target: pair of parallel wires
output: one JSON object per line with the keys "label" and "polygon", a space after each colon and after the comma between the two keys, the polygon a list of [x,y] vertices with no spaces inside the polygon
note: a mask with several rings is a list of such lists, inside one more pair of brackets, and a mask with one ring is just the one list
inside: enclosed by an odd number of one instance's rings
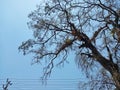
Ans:
{"label": "pair of parallel wires", "polygon": [[[80,82],[80,80],[82,84],[83,80],[82,82],[81,79],[49,79],[45,81],[43,81],[40,79],[18,79],[14,78],[12,79],[8,79],[11,81],[12,85],[8,87],[8,90],[78,90],[78,87]],[[6,80],[4,79],[0,79],[0,90],[4,90],[2,88],[3,84],[7,83],[6,82]]]}

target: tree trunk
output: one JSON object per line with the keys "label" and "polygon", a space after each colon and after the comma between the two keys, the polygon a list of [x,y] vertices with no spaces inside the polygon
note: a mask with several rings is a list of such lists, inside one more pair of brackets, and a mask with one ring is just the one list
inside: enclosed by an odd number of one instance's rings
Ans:
{"label": "tree trunk", "polygon": [[85,42],[84,44],[80,46],[81,48],[81,46],[84,47],[89,48],[92,52],[94,60],[95,58],[96,60],[96,61],[100,63],[107,71],[109,71],[112,76],[112,78],[117,90],[120,90],[120,74],[118,65],[116,64],[111,60],[107,59],[103,56],[101,55],[97,49],[91,42],[89,38],[86,34],[82,33],[76,31],[76,35],[74,36],[77,36],[79,40]]}
{"label": "tree trunk", "polygon": [[119,73],[115,71],[114,71],[112,75],[115,85],[117,90],[120,90],[120,73]]}
{"label": "tree trunk", "polygon": [[120,90],[120,74],[118,65],[116,64],[112,61],[107,59],[100,54],[94,46],[90,43],[89,44],[89,48],[92,52],[95,59],[107,70],[111,73],[113,80],[114,83],[116,87],[116,89]]}
{"label": "tree trunk", "polygon": [[89,48],[92,52],[93,56],[96,60],[97,61],[108,71],[109,71],[112,76],[112,78],[117,90],[120,90],[120,74],[118,65],[116,64],[112,61],[108,59],[107,59],[99,53],[99,52],[96,48],[90,41],[89,36],[88,38],[86,34],[77,32],[78,34],[77,35],[78,39],[86,43],[84,45],[83,47]]}

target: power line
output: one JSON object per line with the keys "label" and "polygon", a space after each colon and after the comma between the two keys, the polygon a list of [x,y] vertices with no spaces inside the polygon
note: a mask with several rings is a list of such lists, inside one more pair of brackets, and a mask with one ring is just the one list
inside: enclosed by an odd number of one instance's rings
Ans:
{"label": "power line", "polygon": [[[15,80],[38,80],[36,81],[41,80],[43,79],[28,79],[22,78],[24,79],[20,78],[10,78],[8,79]],[[48,80],[83,80],[83,78],[76,78],[74,79],[45,79]],[[5,79],[0,79],[0,81],[7,80]]]}
{"label": "power line", "polygon": [[[34,90],[32,89],[36,90],[40,90],[38,89],[45,90],[54,90],[54,88],[57,88],[57,90],[77,90],[78,85],[80,81],[81,80],[84,80],[79,78],[73,79],[49,79],[47,80],[47,84],[46,85],[42,84],[42,79],[24,79],[12,78],[10,79],[13,84],[14,85],[10,86],[10,90]],[[2,85],[5,81],[5,79],[0,79],[1,84],[0,82],[0,88],[2,88]],[[82,82],[84,81],[81,81]]]}

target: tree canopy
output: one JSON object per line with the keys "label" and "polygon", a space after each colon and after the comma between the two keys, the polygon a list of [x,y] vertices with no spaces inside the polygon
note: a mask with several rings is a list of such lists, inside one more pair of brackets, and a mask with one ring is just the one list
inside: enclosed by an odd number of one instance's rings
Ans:
{"label": "tree canopy", "polygon": [[[90,80],[89,84],[91,87],[91,89],[100,90],[106,89],[108,90],[112,88],[116,88],[116,89],[120,90],[120,35],[120,1],[118,0],[45,0],[46,3],[37,6],[37,9],[29,14],[30,22],[29,20],[28,25],[33,31],[33,38],[28,40],[24,42],[20,45],[19,50],[22,50],[24,55],[31,53],[35,54],[34,55],[33,63],[37,63],[45,61],[47,64],[44,68],[43,77],[41,78],[45,79],[51,74],[52,70],[55,66],[56,65],[60,65],[68,61],[67,58],[70,57],[70,53],[74,54],[75,58],[75,61],[81,70],[82,69],[86,74],[86,75]],[[97,70],[94,69],[97,68]]]}

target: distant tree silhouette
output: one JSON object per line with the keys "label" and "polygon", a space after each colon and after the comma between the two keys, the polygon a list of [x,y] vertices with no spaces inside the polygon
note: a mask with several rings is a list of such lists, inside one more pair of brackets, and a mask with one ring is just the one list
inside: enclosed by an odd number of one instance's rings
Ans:
{"label": "distant tree silhouette", "polygon": [[24,42],[20,45],[19,50],[23,50],[23,54],[25,55],[30,53],[34,53],[34,58],[33,62],[38,63],[44,61],[48,64],[47,65],[43,70],[44,70],[43,79],[47,79],[47,77],[51,74],[52,70],[55,66],[56,62],[60,65],[65,62],[66,62],[68,57],[70,57],[70,53],[74,54],[75,56],[75,60],[80,69],[82,69],[86,74],[90,81],[87,83],[85,83],[85,86],[90,84],[91,90],[95,89],[96,90],[110,90],[114,88],[118,90],[120,90],[120,0],[46,0],[46,3],[43,5],[39,5],[37,9],[27,16],[31,19],[28,24],[29,27],[32,28],[34,38],[28,40]]}
{"label": "distant tree silhouette", "polygon": [[3,84],[3,90],[8,90],[8,87],[13,84],[11,82],[11,80],[10,82],[8,78],[6,81],[6,84]]}

